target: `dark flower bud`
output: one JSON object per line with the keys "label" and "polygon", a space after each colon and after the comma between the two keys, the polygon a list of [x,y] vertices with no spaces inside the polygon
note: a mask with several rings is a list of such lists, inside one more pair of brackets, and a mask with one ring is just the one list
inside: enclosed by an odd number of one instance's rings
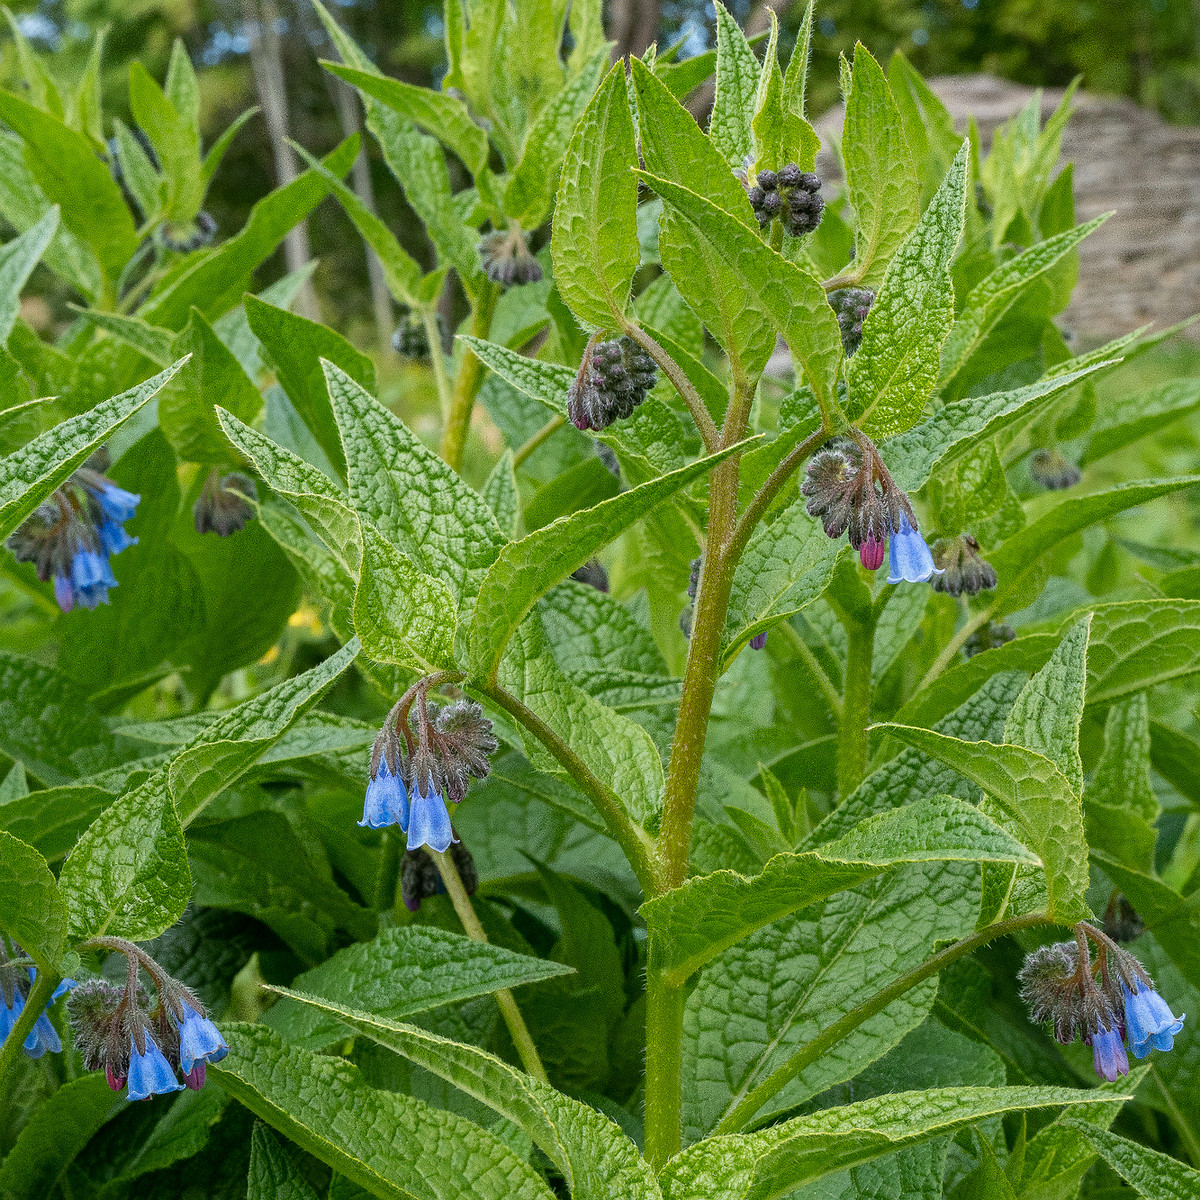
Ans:
{"label": "dark flower bud", "polygon": [[601,431],[616,420],[626,418],[644,401],[657,379],[655,363],[631,338],[623,337],[617,340],[594,343],[586,351],[578,373],[569,390],[567,399],[568,413],[573,423],[581,430]]}
{"label": "dark flower bud", "polygon": [[609,582],[607,573],[602,565],[596,559],[592,559],[572,573],[571,578],[579,582],[587,584],[599,591],[607,593],[609,589]]}
{"label": "dark flower bud", "polygon": [[875,293],[867,288],[850,287],[836,290],[829,293],[827,298],[836,315],[840,330],[843,344],[847,355],[853,354],[861,343],[863,323],[874,301]]}
{"label": "dark flower bud", "polygon": [[[403,358],[424,362],[430,360],[430,347],[425,324],[420,315],[416,313],[410,313],[394,332],[391,343],[394,351]],[[436,314],[439,342],[444,347],[447,335],[447,326],[444,318],[440,312]]]}
{"label": "dark flower bud", "polygon": [[766,195],[761,206],[762,210],[766,215],[768,220],[778,216],[783,209],[783,200],[779,194],[775,192],[771,192]]}
{"label": "dark flower bud", "polygon": [[827,536],[838,539],[847,529],[853,512],[854,497],[858,488],[858,477],[861,466],[861,457],[852,457],[853,448],[839,444],[833,444],[821,450],[809,461],[800,491],[807,499],[806,510],[809,515],[821,519]]}
{"label": "dark flower bud", "polygon": [[1063,942],[1037,948],[1029,954],[1018,975],[1022,998],[1029,1010],[1031,1020],[1038,1024],[1049,1023],[1058,1042],[1065,1045],[1091,1032],[1115,1027],[1116,1019],[1109,1002],[1092,981],[1089,964],[1079,970],[1079,950],[1075,942]]}
{"label": "dark flower bud", "polygon": [[886,543],[876,538],[873,533],[868,533],[867,538],[863,540],[859,548],[860,560],[863,567],[871,571],[877,570],[882,564],[885,556]]}
{"label": "dark flower bud", "polygon": [[977,629],[964,643],[962,653],[968,658],[1011,641],[1016,637],[1016,631],[1007,623],[992,621]]}
{"label": "dark flower bud", "polygon": [[765,646],[769,632],[765,631],[754,636],[748,644],[752,650],[762,650]]}
{"label": "dark flower bud", "polygon": [[1043,449],[1035,452],[1030,461],[1030,473],[1034,481],[1050,490],[1063,490],[1079,483],[1082,473],[1079,467],[1065,459],[1057,449]]}
{"label": "dark flower bud", "polygon": [[755,186],[748,189],[747,196],[753,209],[757,212],[761,209],[766,194],[764,189],[760,186]]}
{"label": "dark flower bud", "polygon": [[257,489],[253,480],[238,471],[220,477],[214,467],[209,473],[201,493],[193,507],[194,526],[198,534],[213,532],[224,538],[241,531],[256,514],[251,501],[257,501]]}
{"label": "dark flower bud", "polygon": [[771,192],[776,189],[778,182],[778,177],[776,172],[769,170],[765,170],[758,173],[757,178],[757,184],[765,192]]}
{"label": "dark flower bud", "polygon": [[782,189],[793,189],[800,185],[803,175],[796,164],[790,163],[781,168],[777,175],[776,184]]}
{"label": "dark flower bud", "polygon": [[531,252],[521,228],[514,223],[508,229],[492,231],[483,237],[478,246],[484,272],[491,281],[505,287],[541,281],[543,275],[541,266]]}
{"label": "dark flower bud", "polygon": [[689,581],[687,587],[687,594],[689,599],[694,602],[696,598],[700,576],[702,563],[702,558],[698,557],[693,559],[690,565]]}
{"label": "dark flower bud", "polygon": [[438,789],[450,802],[459,803],[465,795],[470,778],[484,779],[490,771],[490,756],[497,751],[499,743],[492,731],[492,722],[484,716],[481,706],[473,701],[462,699],[438,709],[431,705],[432,726],[429,732],[430,745],[441,761],[442,781]]}
{"label": "dark flower bud", "polygon": [[[445,893],[446,889],[436,865],[427,851],[422,848],[406,852],[401,868],[401,895],[406,908],[413,913],[418,911],[423,899]],[[449,852],[468,895],[474,895],[478,886],[478,876],[472,855],[461,842],[452,842]]]}
{"label": "dark flower bud", "polygon": [[161,243],[166,249],[179,253],[188,253],[209,245],[214,239],[217,229],[216,221],[207,211],[201,210],[191,223],[165,223],[158,232]]}
{"label": "dark flower bud", "polygon": [[[777,172],[765,170],[758,174],[755,186],[747,188],[747,196],[760,226],[765,228],[776,216],[782,220],[785,231],[792,236],[801,236],[815,230],[820,223],[825,201],[819,196],[820,180],[816,175],[801,172],[795,163],[788,163]],[[738,173],[745,183],[743,172]]]}
{"label": "dark flower bud", "polygon": [[[73,1032],[75,1045],[82,1057],[85,1070],[95,1071],[106,1065],[106,1043],[113,1034],[113,1023],[122,1005],[125,990],[104,980],[87,980],[72,991],[67,1003],[67,1011]],[[133,1001],[144,1015],[149,1016],[149,997],[139,982]],[[119,1062],[112,1065],[119,1075],[124,1069]],[[123,1083],[112,1089],[119,1090]]]}
{"label": "dark flower bud", "polygon": [[988,562],[980,557],[978,541],[971,535],[965,533],[957,536],[937,540],[932,549],[934,563],[943,573],[932,580],[933,590],[942,591],[956,597],[962,594],[975,595],[981,591],[995,588],[997,584],[996,572]]}
{"label": "dark flower bud", "polygon": [[1102,927],[1105,934],[1116,942],[1128,942],[1136,940],[1145,930],[1145,926],[1137,912],[1122,893],[1115,891],[1105,911]]}

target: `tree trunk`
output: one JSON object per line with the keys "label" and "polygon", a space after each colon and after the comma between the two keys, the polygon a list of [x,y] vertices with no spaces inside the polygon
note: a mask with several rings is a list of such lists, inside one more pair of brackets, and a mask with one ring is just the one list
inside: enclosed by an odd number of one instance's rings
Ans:
{"label": "tree trunk", "polygon": [[661,15],[661,5],[659,0],[614,0],[611,6],[610,36],[615,42],[613,53],[615,61],[631,54],[641,56],[651,43],[657,39]]}

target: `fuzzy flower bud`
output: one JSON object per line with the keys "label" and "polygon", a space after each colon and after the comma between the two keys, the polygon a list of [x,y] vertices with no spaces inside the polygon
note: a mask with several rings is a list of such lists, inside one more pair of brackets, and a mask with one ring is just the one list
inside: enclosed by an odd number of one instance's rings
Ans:
{"label": "fuzzy flower bud", "polygon": [[543,276],[542,267],[530,251],[522,230],[515,223],[507,229],[490,232],[480,240],[478,247],[484,271],[491,281],[504,287],[539,282]]}
{"label": "fuzzy flower bud", "polygon": [[[416,361],[425,362],[430,361],[430,345],[424,321],[418,313],[410,313],[394,332],[391,340],[392,348],[399,356]],[[444,347],[447,334],[447,328],[445,320],[439,311],[436,316],[439,344]]]}
{"label": "fuzzy flower bud", "polygon": [[568,415],[578,429],[600,431],[615,421],[629,417],[644,400],[656,381],[656,369],[652,359],[630,338],[622,337],[618,340],[595,343],[586,351],[579,371],[568,392]]}
{"label": "fuzzy flower bud", "polygon": [[251,501],[257,501],[257,489],[253,480],[238,471],[220,477],[214,467],[209,473],[200,495],[193,507],[194,526],[198,534],[215,533],[222,537],[227,537],[242,530],[256,513]]}
{"label": "fuzzy flower bud", "polygon": [[833,444],[821,450],[809,461],[800,491],[807,499],[806,510],[810,516],[821,519],[825,533],[831,538],[838,538],[847,530],[852,516],[855,498],[859,488],[858,476],[861,468],[861,458],[852,457],[853,448],[847,445]]}
{"label": "fuzzy flower bud", "polygon": [[[401,868],[401,895],[406,908],[413,913],[418,911],[423,899],[445,893],[446,889],[436,865],[424,848],[406,852]],[[473,858],[467,848],[459,842],[451,843],[450,853],[468,895],[474,895],[478,885],[478,877]]]}
{"label": "fuzzy flower bud", "polygon": [[1067,460],[1057,449],[1043,449],[1034,452],[1030,461],[1030,474],[1035,482],[1050,490],[1063,490],[1078,484],[1082,476],[1080,468]]}
{"label": "fuzzy flower bud", "polygon": [[570,577],[574,580],[588,585],[606,594],[609,590],[609,579],[606,571],[600,562],[593,558],[574,571]]}
{"label": "fuzzy flower bud", "polygon": [[965,657],[969,658],[981,652],[1001,646],[1016,638],[1016,632],[1011,625],[1003,622],[991,621],[974,632],[963,645],[962,651]]}
{"label": "fuzzy flower bud", "polygon": [[166,249],[179,253],[188,253],[209,245],[214,239],[217,229],[215,218],[205,210],[200,210],[192,222],[166,223],[158,231],[159,240]]}
{"label": "fuzzy flower bud", "polygon": [[932,580],[933,590],[942,591],[956,597],[962,594],[974,595],[981,591],[995,588],[997,584],[996,572],[988,562],[980,557],[978,542],[972,535],[965,533],[951,538],[938,539],[932,548],[933,562],[943,573]]}
{"label": "fuzzy flower bud", "polygon": [[787,233],[796,237],[812,232],[819,226],[825,204],[820,194],[821,180],[814,174],[801,171],[795,163],[789,163],[778,171],[764,170],[758,173],[754,185],[747,188],[747,196],[760,226],[766,228],[775,218],[780,218]]}
{"label": "fuzzy flower bud", "polygon": [[875,293],[870,289],[858,287],[852,287],[835,290],[829,293],[827,298],[836,315],[844,348],[847,355],[853,355],[861,343],[864,320],[868,314],[875,298]]}

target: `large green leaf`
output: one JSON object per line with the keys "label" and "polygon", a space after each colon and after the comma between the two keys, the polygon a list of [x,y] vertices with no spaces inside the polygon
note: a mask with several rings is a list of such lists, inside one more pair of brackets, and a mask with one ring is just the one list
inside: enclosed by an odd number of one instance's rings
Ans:
{"label": "large green leaf", "polygon": [[20,293],[33,270],[47,249],[59,228],[59,210],[55,205],[31,228],[5,245],[0,251],[0,344],[6,343],[16,321],[20,306]]}
{"label": "large green leaf", "polygon": [[755,230],[688,188],[647,172],[638,172],[650,188],[694,227],[706,246],[730,268],[753,296],[787,343],[799,371],[803,372],[819,400],[827,401],[835,396],[837,376],[842,357],[842,345],[837,323],[822,286],[811,268],[791,262],[769,246]]}
{"label": "large green leaf", "polygon": [[653,1200],[660,1195],[652,1170],[623,1131],[601,1113],[483,1051],[367,1011],[305,994],[301,989],[278,989],[281,993],[305,1004],[325,1018],[350,1027],[450,1082],[522,1128],[563,1175],[573,1200]]}
{"label": "large green leaf", "polygon": [[460,608],[468,610],[486,574],[506,540],[486,502],[394,415],[334,364],[325,364],[326,377],[345,452],[349,493],[354,508],[424,573],[448,584]]}
{"label": "large green leaf", "polygon": [[66,936],[68,916],[58,885],[45,860],[34,848],[0,829],[0,927],[9,937],[18,942],[43,970],[50,971],[57,966]]}
{"label": "large green leaf", "polygon": [[1151,734],[1146,693],[1137,693],[1115,704],[1109,709],[1105,725],[1104,748],[1085,793],[1085,813],[1089,845],[1105,852],[1131,868],[1151,872],[1156,841],[1155,823],[1159,814],[1159,806],[1150,780]]}
{"label": "large green leaf", "polygon": [[[477,996],[570,973],[570,969],[556,962],[529,957],[490,943],[476,943],[463,936],[431,927],[411,926],[384,930],[375,940],[346,947],[316,967],[297,976],[291,984],[292,990],[318,1002],[346,1005],[378,1017],[399,1020],[444,1004],[458,1004]],[[313,1050],[321,1049],[337,1040],[344,1028],[336,1013],[320,1011],[315,1005],[285,999],[268,1010],[263,1020],[289,1042]]]}
{"label": "large green leaf", "polygon": [[760,69],[754,53],[736,20],[719,0],[714,3],[717,37],[716,68],[716,87],[710,121],[710,138],[733,170],[742,167],[747,157],[753,153],[754,141],[751,124]]}
{"label": "large green leaf", "polygon": [[864,323],[861,346],[848,363],[848,412],[871,437],[883,438],[902,432],[918,422],[936,382],[940,352],[953,322],[954,292],[949,269],[963,231],[968,148],[964,143],[924,215],[891,257],[879,292]]}
{"label": "large green leaf", "polygon": [[616,64],[608,73],[580,118],[566,152],[556,201],[552,243],[555,282],[559,292],[579,320],[604,329],[619,325],[627,305],[632,278],[640,262],[640,249],[636,234],[637,183],[630,170],[638,164],[634,132],[627,95],[623,62]]}
{"label": "large green leaf", "polygon": [[1111,1097],[1096,1091],[1031,1087],[978,1088],[962,1087],[935,1089],[882,1096],[846,1106],[831,1108],[747,1135],[714,1137],[686,1150],[671,1161],[659,1177],[667,1200],[773,1200],[808,1182],[849,1167],[1008,1112],[1105,1102]]}
{"label": "large green leaf", "polygon": [[844,837],[809,853],[775,855],[759,875],[749,878],[728,870],[688,880],[683,886],[646,902],[641,909],[651,935],[651,967],[677,986],[716,955],[764,925],[871,878],[897,863],[943,860],[1037,863],[1034,855],[971,804],[942,795],[869,818]]}
{"label": "large green leaf", "polygon": [[1108,398],[1098,414],[1080,460],[1081,467],[1106,456],[1143,437],[1157,432],[1173,421],[1200,408],[1200,388],[1194,378],[1172,380],[1147,390],[1139,390],[1129,394],[1124,393]]}
{"label": "large green leaf", "polygon": [[978,785],[1015,822],[1024,842],[1040,856],[1045,870],[1051,915],[1067,925],[1090,915],[1084,896],[1088,884],[1087,855],[1079,797],[1074,793],[1070,782],[1050,759],[1022,746],[963,741],[928,730],[888,724],[876,728],[942,761]]}
{"label": "large green leaf", "polygon": [[711,470],[718,462],[745,448],[744,442],[627,491],[589,508],[567,515],[517,541],[504,546],[480,586],[470,630],[470,671],[477,679],[493,678],[510,637],[540,596],[579,567],[641,516]]}
{"label": "large green leaf", "polygon": [[1190,1200],[1200,1194],[1200,1173],[1179,1160],[1109,1132],[1078,1121],[1070,1121],[1068,1125],[1086,1139],[1106,1162],[1146,1200]]}
{"label": "large green leaf", "polygon": [[6,538],[22,521],[131,416],[147,404],[182,366],[180,362],[124,393],[100,404],[90,411],[68,419],[0,461],[0,539]]}
{"label": "large green leaf", "polygon": [[287,1044],[264,1026],[234,1025],[223,1029],[231,1051],[221,1063],[210,1065],[210,1074],[230,1095],[299,1146],[374,1195],[389,1200],[550,1200],[552,1194],[536,1171],[497,1138],[460,1115],[434,1109],[411,1097],[368,1087],[357,1068],[341,1060],[317,1055]]}
{"label": "large green leaf", "polygon": [[247,1184],[246,1200],[319,1200],[317,1192],[304,1173],[289,1147],[281,1143],[265,1125],[256,1123],[252,1132],[250,1162]]}
{"label": "large green leaf", "polygon": [[875,287],[883,279],[888,263],[919,218],[920,190],[902,119],[881,67],[860,42],[855,48],[842,141],[842,153],[845,164],[848,195],[855,214],[855,256],[852,274],[855,282]]}

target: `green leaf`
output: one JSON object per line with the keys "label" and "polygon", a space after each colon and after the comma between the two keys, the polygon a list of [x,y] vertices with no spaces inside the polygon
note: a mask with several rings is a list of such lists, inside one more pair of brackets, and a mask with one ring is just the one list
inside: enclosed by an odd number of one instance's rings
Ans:
{"label": "green leaf", "polygon": [[540,488],[525,507],[523,515],[525,528],[531,532],[547,525],[555,519],[588,509],[619,494],[620,485],[608,467],[597,457],[591,457],[568,469]]}
{"label": "green leaf", "polygon": [[724,1200],[773,1200],[808,1182],[933,1138],[944,1136],[989,1117],[1015,1111],[1097,1103],[1110,1099],[1104,1093],[1060,1088],[1014,1087],[993,1088],[955,1087],[892,1094],[814,1113],[747,1135],[714,1137],[689,1148],[669,1162],[659,1178],[666,1200],[708,1200],[719,1195]]}
{"label": "green leaf", "polygon": [[116,182],[86,136],[67,127],[61,121],[12,94],[0,91],[0,117],[25,141],[25,164],[50,201],[60,206],[63,225],[79,238],[93,248],[102,269],[109,281],[115,281],[137,248],[138,240],[132,218]]}
{"label": "green leaf", "polygon": [[193,308],[188,325],[175,342],[181,353],[190,355],[188,363],[167,386],[159,397],[159,421],[161,429],[180,458],[194,462],[224,464],[230,461],[230,445],[218,423],[215,409],[219,405],[241,421],[252,421],[262,406],[262,397],[237,360],[216,335],[212,327],[198,309]]}
{"label": "green leaf", "polygon": [[45,860],[34,848],[0,829],[0,929],[20,944],[45,972],[55,970],[61,956],[66,935],[68,916],[58,885]]}
{"label": "green leaf", "polygon": [[[770,8],[771,24],[769,40],[755,97],[752,124],[756,155],[755,170],[776,169],[793,162],[803,171],[812,171],[821,141],[803,114],[803,96],[797,111],[785,102],[784,78],[777,59],[778,19]],[[802,49],[798,52],[803,56],[807,52]]]}
{"label": "green leaf", "polygon": [[68,419],[0,461],[0,539],[5,538],[47,497],[131,416],[145,406],[184,364],[180,362],[124,393],[100,404],[90,411]]}
{"label": "green leaf", "polygon": [[808,515],[802,498],[795,501],[770,524],[761,524],[755,529],[735,569],[723,639],[723,666],[727,668],[743,645],[759,633],[801,610],[822,594],[828,583],[843,545],[826,537],[820,523]]}
{"label": "green leaf", "polygon": [[1052,269],[1087,236],[1107,220],[1111,213],[1105,213],[1080,226],[1042,241],[997,268],[976,285],[962,303],[960,312],[942,349],[938,384],[943,391],[952,392],[950,385],[988,335],[1034,283]]}
{"label": "green leaf", "polygon": [[745,36],[734,18],[720,1],[714,3],[717,39],[716,68],[716,87],[708,134],[732,169],[742,168],[745,158],[753,153],[754,145],[751,123],[760,70],[759,64]]}
{"label": "green leaf", "polygon": [[836,396],[836,380],[842,357],[842,346],[835,316],[826,299],[824,289],[812,270],[790,262],[764,242],[759,234],[706,199],[684,187],[645,172],[637,172],[649,186],[692,225],[700,237],[732,271],[757,301],[788,345],[797,366],[797,375],[802,370],[819,401],[825,403]]}
{"label": "green leaf", "polygon": [[883,438],[902,432],[918,422],[936,381],[940,351],[953,322],[954,292],[949,269],[963,231],[968,147],[964,144],[928,209],[889,260],[878,295],[864,323],[861,349],[848,361],[848,412],[870,436]]}
{"label": "green leaf", "polygon": [[[538,115],[526,134],[520,160],[509,177],[504,196],[505,213],[526,229],[535,229],[546,219],[558,184],[559,173],[573,130],[588,105],[608,58],[608,48],[601,48],[592,53],[578,73]],[[572,20],[580,5],[572,4]]]}
{"label": "green leaf", "polygon": [[344,448],[350,499],[354,508],[389,542],[409,557],[420,572],[448,584],[461,611],[468,611],[486,573],[506,541],[487,503],[394,415],[334,364],[325,364],[326,379]]}
{"label": "green leaf", "polygon": [[244,125],[260,111],[256,104],[240,113],[220,135],[205,154],[201,166],[201,177],[206,188],[210,185],[233,141]]}
{"label": "green leaf", "polygon": [[603,329],[621,326],[633,277],[641,260],[636,232],[637,185],[631,171],[638,161],[622,62],[611,68],[579,120],[566,152],[556,201],[552,245],[555,283],[562,298],[580,321]]}
{"label": "green leaf", "polygon": [[231,1051],[221,1063],[210,1065],[210,1076],[228,1093],[299,1146],[374,1195],[389,1200],[548,1200],[552,1195],[540,1176],[501,1141],[462,1116],[434,1109],[411,1097],[368,1087],[359,1071],[348,1063],[288,1045],[264,1026],[234,1025],[223,1028]]}
{"label": "green leaf", "polygon": [[321,60],[323,67],[435,136],[459,157],[472,175],[477,176],[486,167],[489,150],[487,135],[473,120],[465,103],[454,97],[368,71]]}
{"label": "green leaf", "polygon": [[554,584],[568,576],[634,522],[657,505],[702,476],[729,455],[745,449],[745,443],[732,447],[606,500],[591,508],[563,517],[515,542],[503,547],[480,586],[471,625],[469,651],[470,674],[481,681],[494,678],[507,642],[536,601]]}
{"label": "green leaf", "polygon": [[895,50],[889,62],[887,74],[893,97],[901,114],[905,138],[915,161],[921,178],[922,192],[921,203],[922,209],[935,192],[954,157],[963,139],[955,130],[953,119],[940,99],[913,68],[900,50]]}
{"label": "green leaf", "polygon": [[1021,607],[1032,588],[1040,591],[1044,579],[1042,561],[1044,555],[1069,536],[1119,513],[1153,499],[1200,483],[1200,476],[1184,476],[1161,481],[1139,481],[1120,484],[1106,491],[1063,500],[1037,520],[1011,537],[988,557],[999,579],[997,590],[990,596],[989,611],[994,614],[1012,611]]}
{"label": "green leaf", "polygon": [[573,1200],[653,1200],[660,1195],[652,1170],[620,1128],[595,1109],[575,1100],[476,1047],[457,1043],[420,1029],[349,1006],[301,994],[298,990],[278,990],[359,1032],[455,1085],[523,1129],[563,1175]]}
{"label": "green leaf", "polygon": [[1107,399],[1092,428],[1091,435],[1080,458],[1080,465],[1085,466],[1169,425],[1173,421],[1196,410],[1200,405],[1200,388],[1193,379],[1176,379],[1149,389],[1127,394],[1122,393]]}
{"label": "green leaf", "polygon": [[134,119],[150,140],[160,160],[165,191],[163,215],[169,221],[186,222],[194,218],[204,199],[205,185],[201,170],[198,122],[185,120],[138,60],[130,64],[130,106]]}
{"label": "green leaf", "polygon": [[848,195],[855,214],[855,257],[848,281],[874,288],[883,278],[892,256],[918,221],[920,190],[910,150],[904,135],[904,123],[881,67],[860,42],[855,48],[842,141]]}
{"label": "green leaf", "polygon": [[515,535],[519,508],[519,496],[513,461],[513,451],[507,448],[493,467],[480,493],[491,508],[502,531],[510,538]]}
{"label": "green leaf", "polygon": [[329,395],[323,362],[329,361],[368,392],[374,389],[374,366],[370,359],[358,351],[341,335],[321,324],[265,303],[256,297],[247,295],[244,304],[250,328],[260,340],[275,369],[284,390],[330,460],[341,470],[344,463],[343,449]]}
{"label": "green leaf", "polygon": [[180,819],[168,785],[167,768],[157,769],[146,781],[124,793],[96,819],[69,854],[59,880],[69,906],[71,935],[81,938],[106,934],[138,940],[152,939],[181,917],[191,895],[191,878]]}
{"label": "green leaf", "polygon": [[64,1083],[36,1108],[0,1167],[0,1193],[8,1200],[41,1200],[54,1194],[58,1183],[76,1157],[103,1126],[127,1105],[127,1101],[109,1088],[103,1073],[92,1073]]}
{"label": "green leaf", "polygon": [[984,443],[1023,425],[1048,406],[1048,401],[1087,377],[1115,365],[1111,360],[1092,365],[1078,372],[1063,376],[1048,376],[1033,384],[980,397],[968,397],[948,403],[921,423],[886,441],[880,449],[897,485],[909,492],[915,491],[925,484],[935,472]]}
{"label": "green leaf", "polygon": [[1110,707],[1106,720],[1103,751],[1085,793],[1085,813],[1089,844],[1132,868],[1147,872],[1152,870],[1156,835],[1154,824],[1159,814],[1159,806],[1150,781],[1151,735],[1146,694],[1142,691]]}
{"label": "green leaf", "polygon": [[1045,870],[1051,916],[1068,925],[1090,915],[1084,897],[1088,882],[1087,857],[1079,797],[1073,793],[1071,783],[1049,758],[1021,746],[962,741],[933,731],[886,723],[875,728],[942,761],[978,785],[1015,822],[1024,842],[1040,856]]}
{"label": "green leaf", "polygon": [[190,823],[218,793],[233,783],[303,715],[353,662],[360,649],[356,639],[306,672],[290,678],[226,712],[174,756],[169,769],[169,786],[183,823]]}
{"label": "green leaf", "polygon": [[82,320],[103,330],[133,348],[160,367],[167,367],[174,360],[173,349],[175,336],[171,331],[152,326],[139,318],[72,305]]}
{"label": "green leaf", "polygon": [[289,1147],[281,1143],[263,1123],[255,1123],[252,1135],[246,1200],[319,1200],[318,1194],[297,1163]]}
{"label": "green leaf", "polygon": [[447,583],[419,571],[408,556],[390,544],[370,524],[362,524],[363,552],[353,611],[354,626],[363,643],[364,652],[374,660],[408,666],[426,674],[439,667],[453,667],[457,608],[453,593]]}
{"label": "green leaf", "polygon": [[55,205],[35,225],[0,249],[0,344],[6,343],[19,313],[21,291],[33,270],[47,249],[59,228],[59,209]]}
{"label": "green leaf", "polygon": [[1200,1173],[1179,1160],[1109,1132],[1078,1121],[1067,1121],[1067,1125],[1085,1138],[1108,1164],[1146,1200],[1189,1200],[1200,1192]]}
{"label": "green leaf", "polygon": [[844,837],[808,853],[775,855],[759,875],[749,878],[728,870],[688,880],[683,886],[644,903],[641,909],[651,936],[650,968],[663,974],[669,984],[678,986],[708,961],[758,928],[874,877],[898,862],[949,861],[1036,862],[1036,857],[971,804],[942,795],[868,818]]}
{"label": "green leaf", "polygon": [[[490,943],[476,943],[463,936],[431,927],[410,926],[383,930],[375,940],[346,947],[316,967],[297,976],[291,983],[292,991],[319,1001],[352,1006],[367,1013],[397,1021],[444,1004],[458,1004],[477,996],[570,973],[570,969],[556,962],[529,957]],[[285,999],[268,1010],[263,1019],[287,1041],[312,1050],[323,1049],[341,1037],[345,1026],[336,1016],[307,1003]]]}
{"label": "green leaf", "polygon": [[143,146],[120,118],[113,118],[113,126],[116,143],[116,155],[125,185],[136,204],[144,221],[157,220],[161,213],[161,182],[159,174]]}

